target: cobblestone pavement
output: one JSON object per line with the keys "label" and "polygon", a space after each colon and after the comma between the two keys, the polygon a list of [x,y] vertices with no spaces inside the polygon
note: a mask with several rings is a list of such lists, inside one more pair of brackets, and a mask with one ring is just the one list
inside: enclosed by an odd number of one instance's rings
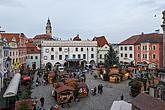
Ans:
{"label": "cobblestone pavement", "polygon": [[[87,74],[86,73],[87,80],[86,78],[86,82],[89,88],[89,90],[94,87],[96,86],[97,88],[98,84],[102,84],[103,86],[103,95],[97,94],[94,96],[93,97],[90,93],[88,97],[82,98],[81,97],[80,102],[73,102],[72,101],[70,109],[66,104],[65,108],[61,108],[60,106],[60,110],[110,110],[112,104],[114,100],[120,100],[120,97],[123,93],[124,99],[124,100],[128,102],[131,101],[131,98],[128,93],[128,82],[130,81],[124,81],[118,84],[108,83],[110,82],[99,80],[101,79],[94,79],[93,75]],[[46,86],[42,86],[36,87],[33,91],[32,97],[37,97],[38,99],[43,96],[44,98],[45,96],[45,104],[44,108],[47,110],[49,110],[50,106],[55,104],[55,100],[54,99],[51,95],[52,85],[48,85]]]}

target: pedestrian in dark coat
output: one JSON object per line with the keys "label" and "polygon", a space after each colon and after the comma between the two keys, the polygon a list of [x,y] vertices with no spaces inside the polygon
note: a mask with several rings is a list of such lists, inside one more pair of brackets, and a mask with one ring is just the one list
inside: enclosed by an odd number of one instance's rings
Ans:
{"label": "pedestrian in dark coat", "polygon": [[101,83],[100,88],[100,94],[104,93],[103,92],[103,85]]}
{"label": "pedestrian in dark coat", "polygon": [[44,105],[44,97],[42,97],[40,98],[41,106],[42,108]]}
{"label": "pedestrian in dark coat", "polygon": [[100,83],[98,86],[98,93],[100,93]]}

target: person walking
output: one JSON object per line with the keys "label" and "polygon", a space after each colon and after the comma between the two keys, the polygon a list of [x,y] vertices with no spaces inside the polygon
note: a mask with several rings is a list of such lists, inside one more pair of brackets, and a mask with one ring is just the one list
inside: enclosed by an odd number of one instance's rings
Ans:
{"label": "person walking", "polygon": [[100,94],[100,83],[98,86],[98,94]]}
{"label": "person walking", "polygon": [[42,108],[44,105],[44,97],[42,97],[40,98],[41,106]]}
{"label": "person walking", "polygon": [[100,88],[100,94],[104,93],[103,92],[103,85],[101,83]]}

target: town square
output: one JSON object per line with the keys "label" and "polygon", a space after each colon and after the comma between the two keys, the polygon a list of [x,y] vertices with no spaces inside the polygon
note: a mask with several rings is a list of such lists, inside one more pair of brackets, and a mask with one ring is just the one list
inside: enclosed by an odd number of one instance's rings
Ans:
{"label": "town square", "polygon": [[91,0],[87,1],[63,0],[33,1],[8,0],[8,2],[3,0],[0,6],[0,10],[4,10],[0,19],[0,106],[0,110],[165,110],[165,23],[165,10],[164,3],[159,1],[140,0],[135,2],[129,0],[124,2],[120,0],[114,1],[97,1]]}

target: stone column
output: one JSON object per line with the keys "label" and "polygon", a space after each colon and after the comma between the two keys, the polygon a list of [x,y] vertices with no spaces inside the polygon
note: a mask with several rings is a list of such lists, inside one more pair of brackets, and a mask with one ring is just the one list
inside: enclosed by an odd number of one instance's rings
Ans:
{"label": "stone column", "polygon": [[161,26],[163,30],[163,67],[165,67],[165,9],[162,13],[163,15],[163,19],[162,17],[163,21],[163,24]]}

